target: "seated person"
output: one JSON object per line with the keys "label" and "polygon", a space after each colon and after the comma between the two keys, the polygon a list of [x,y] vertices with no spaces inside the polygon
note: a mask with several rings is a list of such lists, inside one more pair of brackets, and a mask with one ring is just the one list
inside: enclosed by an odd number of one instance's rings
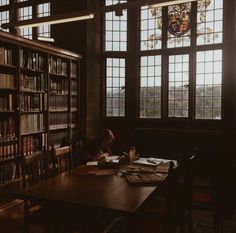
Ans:
{"label": "seated person", "polygon": [[85,153],[85,158],[86,162],[89,161],[95,161],[104,159],[107,155],[108,156],[112,155],[112,150],[111,150],[113,143],[115,139],[113,132],[109,129],[105,128],[96,135],[92,140],[88,140],[84,153]]}

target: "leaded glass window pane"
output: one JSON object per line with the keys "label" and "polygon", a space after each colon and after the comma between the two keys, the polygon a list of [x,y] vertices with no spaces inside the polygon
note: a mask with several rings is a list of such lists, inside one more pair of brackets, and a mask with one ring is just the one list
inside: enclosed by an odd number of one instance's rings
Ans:
{"label": "leaded glass window pane", "polygon": [[[41,4],[37,5],[37,17],[43,17],[50,16],[50,3],[43,3],[45,4]],[[50,25],[45,25],[38,27],[38,36],[43,37],[50,37],[51,35],[51,30]]]}
{"label": "leaded glass window pane", "polygon": [[188,53],[183,55],[173,55],[169,56],[168,89],[168,117],[188,117],[189,113],[189,57]]}
{"label": "leaded glass window pane", "polygon": [[0,12],[0,29],[4,31],[9,32],[9,29],[5,29],[1,28],[1,25],[5,23],[9,23],[9,11],[4,11]]}
{"label": "leaded glass window pane", "polygon": [[161,49],[162,45],[162,9],[161,7],[143,6],[145,7],[141,7],[140,16],[141,20],[140,25],[140,49],[143,50],[150,50]]}
{"label": "leaded glass window pane", "polygon": [[190,46],[191,24],[190,20],[191,16],[191,3],[186,3],[184,4],[172,5],[168,7],[168,31],[167,36],[168,38],[167,43],[167,47],[170,48],[183,47]]}
{"label": "leaded glass window pane", "polygon": [[[109,12],[105,14],[105,51],[126,51],[127,49],[127,10],[123,10],[122,16],[116,16],[116,12]],[[111,5],[116,4],[119,2],[116,0],[106,0],[106,5]],[[127,2],[125,1],[120,1],[120,3]]]}
{"label": "leaded glass window pane", "polygon": [[[28,6],[28,7],[19,8],[18,13],[19,11],[18,18],[19,21],[24,20],[32,19],[32,6]],[[22,28],[24,29],[20,29],[20,35],[26,38],[31,39],[32,39],[32,28]]]}
{"label": "leaded glass window pane", "polygon": [[213,119],[217,120],[221,119],[222,95],[222,50],[211,50],[205,51],[197,52],[196,77],[196,113],[195,115],[196,119]]}
{"label": "leaded glass window pane", "polygon": [[0,0],[0,6],[7,5],[9,4],[9,0]]}
{"label": "leaded glass window pane", "polygon": [[126,75],[125,68],[125,59],[121,58],[107,58],[106,61],[106,116],[109,117],[120,117],[125,116],[125,79]]}
{"label": "leaded glass window pane", "polygon": [[140,77],[140,113],[139,111],[140,118],[161,118],[161,79],[162,75],[161,55],[156,55],[158,56],[142,56],[141,58]]}
{"label": "leaded glass window pane", "polygon": [[223,39],[223,0],[199,0],[198,2],[197,23],[197,45],[202,45],[211,44],[222,43]]}

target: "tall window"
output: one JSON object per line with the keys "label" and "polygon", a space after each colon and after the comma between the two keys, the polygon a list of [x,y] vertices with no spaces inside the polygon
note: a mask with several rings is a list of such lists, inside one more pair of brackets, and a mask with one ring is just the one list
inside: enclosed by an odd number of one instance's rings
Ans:
{"label": "tall window", "polygon": [[[50,16],[50,3],[43,3],[45,4],[41,4],[37,5],[37,17],[43,17]],[[49,37],[51,36],[50,29],[50,25],[45,25],[38,27],[38,36],[41,37]]]}
{"label": "tall window", "polygon": [[221,119],[221,111],[222,103],[221,105],[222,93],[222,50],[209,50],[207,51],[201,51],[197,52],[196,86],[196,119]]}
{"label": "tall window", "polygon": [[[18,19],[19,21],[24,20],[32,19],[32,6],[26,6],[28,7],[19,8],[18,11]],[[31,39],[32,39],[32,28],[22,28],[24,29],[20,29],[20,35],[26,38]]]}
{"label": "tall window", "polygon": [[188,107],[189,101],[189,55],[171,55],[173,56],[169,56],[169,66],[168,87],[168,117],[188,117],[189,115]]}
{"label": "tall window", "polygon": [[124,116],[125,114],[125,89],[124,91],[125,83],[125,59],[119,58],[107,58],[106,67],[107,78],[105,79],[107,80],[106,84],[107,88],[106,99],[107,104],[106,111],[106,115],[115,117],[120,116]]}
{"label": "tall window", "polygon": [[141,64],[140,71],[141,75],[140,90],[140,117],[143,118],[148,118],[151,116],[155,116],[155,118],[161,118],[161,68],[162,70],[161,63],[161,57],[162,56],[159,55],[155,56],[145,56],[141,57]]}
{"label": "tall window", "polygon": [[[105,39],[104,44],[106,60],[106,95],[106,116],[111,117],[121,117],[125,116],[125,98],[126,76],[126,59],[122,58],[122,54],[124,54],[127,50],[127,10],[124,10],[119,17],[116,12],[109,12],[105,14]],[[117,4],[119,0],[106,0],[105,3],[107,6]],[[126,1],[121,0],[121,3]],[[115,53],[118,52],[119,54]]]}

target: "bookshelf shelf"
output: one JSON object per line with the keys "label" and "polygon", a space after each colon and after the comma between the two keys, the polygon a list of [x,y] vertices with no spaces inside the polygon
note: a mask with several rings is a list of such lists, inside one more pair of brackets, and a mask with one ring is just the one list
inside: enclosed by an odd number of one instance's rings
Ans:
{"label": "bookshelf shelf", "polygon": [[50,109],[49,108],[49,112],[52,113],[57,113],[64,112],[68,112],[68,109],[60,109],[56,110],[52,109],[54,110]]}
{"label": "bookshelf shelf", "polygon": [[50,132],[51,131],[63,130],[68,129],[68,126],[65,126],[63,127],[49,128]]}
{"label": "bookshelf shelf", "polygon": [[15,88],[4,88],[0,87],[0,91],[2,92],[3,91],[10,92],[14,91],[14,92],[18,90]]}
{"label": "bookshelf shelf", "polygon": [[28,114],[41,113],[41,114],[45,112],[43,111],[21,111],[20,114]]}
{"label": "bookshelf shelf", "polygon": [[24,68],[20,68],[21,72],[27,74],[43,74],[46,72],[44,71],[34,70],[32,69]]}
{"label": "bookshelf shelf", "polygon": [[44,131],[35,131],[33,132],[22,133],[19,135],[24,136],[37,134],[41,134],[46,132]]}
{"label": "bookshelf shelf", "polygon": [[1,114],[14,113],[16,112],[14,110],[8,111],[10,110],[1,110],[0,113]]}
{"label": "bookshelf shelf", "polygon": [[5,140],[9,140],[13,139],[17,140],[19,139],[15,136],[8,136],[4,137],[0,137],[0,141],[4,139]]}
{"label": "bookshelf shelf", "polygon": [[53,78],[59,78],[60,79],[61,78],[68,79],[68,76],[67,75],[63,75],[54,73],[49,73],[49,75]]}
{"label": "bookshelf shelf", "polygon": [[68,93],[55,93],[51,92],[50,95],[53,96],[68,96],[70,94]]}
{"label": "bookshelf shelf", "polygon": [[[0,31],[0,129],[0,159],[5,158],[11,158],[29,156],[33,156],[36,151],[49,150],[51,145],[69,145],[72,141],[77,139],[80,124],[78,121],[80,113],[76,112],[77,118],[72,111],[75,106],[79,110],[78,101],[72,101],[73,98],[79,99],[79,65],[81,57],[79,54],[44,44],[39,42],[26,39]],[[73,133],[72,129],[69,125],[73,125]]]}
{"label": "bookshelf shelf", "polygon": [[11,70],[16,71],[17,67],[13,65],[6,65],[8,64],[4,65],[6,64],[0,64],[0,68],[3,69]]}
{"label": "bookshelf shelf", "polygon": [[19,92],[24,93],[36,93],[40,94],[43,93],[47,93],[45,91],[41,91],[27,90],[22,90]]}

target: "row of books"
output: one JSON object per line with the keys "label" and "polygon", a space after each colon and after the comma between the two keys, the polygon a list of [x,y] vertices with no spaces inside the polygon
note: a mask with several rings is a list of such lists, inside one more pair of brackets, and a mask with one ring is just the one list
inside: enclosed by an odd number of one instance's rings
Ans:
{"label": "row of books", "polygon": [[11,58],[13,58],[12,54],[13,55],[12,49],[4,47],[0,47],[0,64],[3,65],[13,65],[13,59]]}
{"label": "row of books", "polygon": [[52,95],[51,97],[50,95],[49,104],[49,110],[54,111],[67,111],[68,109],[68,96],[62,96]]}
{"label": "row of books", "polygon": [[10,92],[9,94],[0,95],[0,111],[12,111],[13,109],[13,96]]}
{"label": "row of books", "polygon": [[0,73],[0,88],[15,88],[15,76],[11,74],[8,74]]}
{"label": "row of books", "polygon": [[15,135],[15,119],[11,116],[10,116],[6,119],[4,119],[0,120],[0,139],[3,138],[10,137],[14,137]]}
{"label": "row of books", "polygon": [[30,76],[23,74],[21,74],[20,77],[20,86],[21,90],[30,91],[45,91],[46,89],[45,80],[45,76],[44,74],[38,75]]}
{"label": "row of books", "polygon": [[72,62],[71,65],[71,77],[76,78],[77,76],[77,64]]}
{"label": "row of books", "polygon": [[64,128],[68,127],[68,113],[51,113],[49,116],[49,128],[50,130]]}
{"label": "row of books", "polygon": [[65,79],[59,80],[55,80],[51,79],[50,82],[50,89],[51,93],[62,94],[68,94],[68,80],[63,80]]}
{"label": "row of books", "polygon": [[21,110],[24,111],[43,111],[43,94],[33,93],[24,93],[21,97]]}
{"label": "row of books", "polygon": [[44,57],[37,52],[33,52],[30,50],[28,50],[20,49],[20,67],[32,70],[39,71],[44,71]]}
{"label": "row of books", "polygon": [[44,131],[44,118],[43,114],[24,114],[22,115],[21,116],[20,133],[23,134],[33,133],[40,132]]}
{"label": "row of books", "polygon": [[18,142],[17,138],[12,138],[8,139],[0,139],[0,159],[11,157],[12,157],[18,154]]}
{"label": "row of books", "polygon": [[45,144],[45,134],[39,134],[41,135],[36,135],[24,136],[22,139],[22,153],[24,156],[28,156],[43,150],[43,148]]}
{"label": "row of books", "polygon": [[56,147],[61,147],[65,146],[69,144],[68,140],[69,134],[68,136],[68,131],[66,130],[62,130],[64,131],[56,131],[58,132],[54,131],[50,132],[49,137],[49,145],[54,145]]}
{"label": "row of books", "polygon": [[49,67],[49,72],[53,74],[56,74],[66,76],[67,74],[67,64],[65,60],[64,62],[61,58],[51,57],[50,56]]}
{"label": "row of books", "polygon": [[71,118],[71,127],[73,128],[77,126],[78,118],[78,114],[76,113],[72,113]]}
{"label": "row of books", "polygon": [[77,96],[73,96],[71,99],[71,111],[77,111],[78,109],[78,97]]}
{"label": "row of books", "polygon": [[78,84],[77,80],[72,80],[71,83],[71,94],[74,95],[78,94],[78,88],[77,84]]}

